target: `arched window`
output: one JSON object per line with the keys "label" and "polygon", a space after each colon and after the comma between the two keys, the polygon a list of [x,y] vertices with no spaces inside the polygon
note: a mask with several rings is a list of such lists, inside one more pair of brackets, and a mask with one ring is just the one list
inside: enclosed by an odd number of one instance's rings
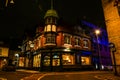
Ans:
{"label": "arched window", "polygon": [[75,45],[81,46],[80,45],[82,44],[80,42],[80,38],[79,37],[75,37]]}
{"label": "arched window", "polygon": [[44,63],[43,61],[44,66],[50,66],[50,56],[48,55],[47,54],[44,58]]}
{"label": "arched window", "polygon": [[84,48],[88,48],[89,47],[89,43],[88,40],[84,39],[86,40],[83,40],[83,46]]}
{"label": "arched window", "polygon": [[64,44],[71,44],[71,36],[69,35],[64,35]]}

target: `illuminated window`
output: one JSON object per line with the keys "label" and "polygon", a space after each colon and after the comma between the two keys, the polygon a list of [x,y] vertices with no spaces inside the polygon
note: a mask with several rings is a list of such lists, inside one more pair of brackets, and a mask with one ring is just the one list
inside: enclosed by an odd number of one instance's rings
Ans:
{"label": "illuminated window", "polygon": [[45,56],[44,59],[43,65],[46,66],[50,66],[50,56]]}
{"label": "illuminated window", "polygon": [[48,33],[50,30],[51,32],[51,25],[47,25],[46,29]]}
{"label": "illuminated window", "polygon": [[75,56],[70,54],[66,54],[68,53],[64,54],[63,53],[62,58],[63,62],[62,60],[63,65],[71,65],[75,64],[74,58]]}
{"label": "illuminated window", "polygon": [[84,65],[90,65],[91,64],[90,61],[90,57],[81,57],[81,64]]}
{"label": "illuminated window", "polygon": [[48,31],[46,29],[46,27],[45,25],[44,32]]}
{"label": "illuminated window", "polygon": [[55,34],[47,34],[46,37],[46,44],[49,43],[55,44],[56,40],[56,38]]}
{"label": "illuminated window", "polygon": [[44,31],[46,32],[50,32],[51,31],[56,32],[56,26],[54,25],[47,25],[46,27],[45,25]]}
{"label": "illuminated window", "polygon": [[71,37],[70,35],[64,35],[64,44],[71,44],[71,39],[70,41]]}
{"label": "illuminated window", "polygon": [[33,67],[40,67],[41,54],[37,54],[39,55],[35,55],[33,61]]}
{"label": "illuminated window", "polygon": [[88,48],[89,46],[88,40],[84,40],[83,42],[83,46],[84,48]]}
{"label": "illuminated window", "polygon": [[56,26],[54,25],[52,25],[52,31],[55,32],[56,32]]}
{"label": "illuminated window", "polygon": [[58,55],[54,55],[53,57],[52,64],[54,66],[59,66],[60,64],[60,57]]}
{"label": "illuminated window", "polygon": [[24,59],[25,61],[24,57],[20,57],[19,60],[19,66],[23,67],[24,65]]}

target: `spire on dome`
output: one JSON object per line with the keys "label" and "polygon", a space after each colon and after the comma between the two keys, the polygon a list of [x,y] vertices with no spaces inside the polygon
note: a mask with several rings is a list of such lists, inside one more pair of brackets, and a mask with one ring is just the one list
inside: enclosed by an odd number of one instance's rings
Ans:
{"label": "spire on dome", "polygon": [[53,0],[51,0],[51,9],[53,9]]}
{"label": "spire on dome", "polygon": [[45,14],[44,18],[48,17],[52,16],[50,17],[54,17],[58,18],[58,14],[57,14],[56,10],[53,9],[53,0],[51,0],[51,9],[47,10],[46,14]]}

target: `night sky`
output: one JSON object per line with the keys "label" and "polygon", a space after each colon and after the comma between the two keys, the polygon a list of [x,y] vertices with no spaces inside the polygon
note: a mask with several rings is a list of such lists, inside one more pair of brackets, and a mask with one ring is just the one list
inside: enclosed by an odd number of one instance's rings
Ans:
{"label": "night sky", "polygon": [[[14,5],[8,4],[8,6],[6,7],[4,7],[5,0],[1,0],[0,5],[0,37],[3,38],[20,38],[22,37],[25,30],[29,28],[32,28],[43,22],[43,18],[45,14],[45,13],[49,8],[50,10],[50,0],[14,0]],[[53,5],[54,3],[53,7],[57,12],[60,18],[61,18],[65,21],[72,24],[76,23],[76,20],[84,18],[85,19],[90,22],[99,26],[103,26],[103,15],[101,3],[101,0],[54,0]]]}

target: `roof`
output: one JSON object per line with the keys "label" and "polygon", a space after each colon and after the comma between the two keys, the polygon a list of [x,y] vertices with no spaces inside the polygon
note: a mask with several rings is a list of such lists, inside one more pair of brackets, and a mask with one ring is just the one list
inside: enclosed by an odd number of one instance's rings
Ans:
{"label": "roof", "polygon": [[52,16],[50,17],[54,17],[58,18],[58,14],[57,14],[56,10],[52,9],[49,9],[46,13],[44,17],[44,18]]}

